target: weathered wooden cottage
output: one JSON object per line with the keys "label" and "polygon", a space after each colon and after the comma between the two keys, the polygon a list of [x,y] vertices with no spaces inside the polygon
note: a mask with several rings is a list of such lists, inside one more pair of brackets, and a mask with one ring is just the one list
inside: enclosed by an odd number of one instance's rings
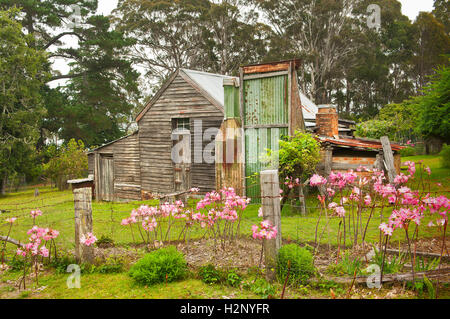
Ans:
{"label": "weathered wooden cottage", "polygon": [[[137,200],[150,197],[155,193],[168,194],[180,189],[180,184],[184,187],[199,187],[202,193],[215,188],[215,170],[214,161],[208,162],[194,158],[212,143],[213,147],[209,150],[214,154],[214,143],[215,135],[224,118],[224,97],[223,80],[237,79],[232,77],[184,69],[179,69],[171,75],[161,88],[147,104],[137,117],[138,131],[130,135],[95,149],[89,153],[89,172],[94,175],[95,191],[97,200]],[[174,165],[172,153],[173,146],[182,140],[189,141],[191,145],[191,163],[184,158],[189,154],[183,154],[185,165]],[[194,133],[201,133],[195,136],[203,136],[202,140],[196,141],[194,137]],[[197,153],[195,148],[203,148]]]}

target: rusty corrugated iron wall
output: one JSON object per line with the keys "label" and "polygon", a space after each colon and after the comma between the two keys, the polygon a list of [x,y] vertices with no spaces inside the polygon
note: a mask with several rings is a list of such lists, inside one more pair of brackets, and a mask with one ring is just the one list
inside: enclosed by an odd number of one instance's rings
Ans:
{"label": "rusty corrugated iron wall", "polygon": [[289,83],[288,74],[284,74],[270,77],[243,79],[244,87],[242,91],[244,98],[243,110],[244,116],[245,138],[245,163],[246,189],[246,195],[255,200],[260,197],[259,176],[259,172],[265,169],[266,165],[262,158],[268,149],[274,151],[278,150],[278,142],[282,135],[288,134],[289,98]]}

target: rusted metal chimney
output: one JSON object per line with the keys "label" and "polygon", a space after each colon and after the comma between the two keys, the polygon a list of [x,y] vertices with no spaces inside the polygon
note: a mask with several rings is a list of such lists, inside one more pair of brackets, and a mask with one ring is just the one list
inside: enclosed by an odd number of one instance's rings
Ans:
{"label": "rusted metal chimney", "polygon": [[318,105],[318,112],[316,115],[316,125],[318,129],[317,134],[321,136],[325,136],[330,137],[339,138],[338,123],[338,116],[336,108],[334,105],[329,104],[327,105]]}

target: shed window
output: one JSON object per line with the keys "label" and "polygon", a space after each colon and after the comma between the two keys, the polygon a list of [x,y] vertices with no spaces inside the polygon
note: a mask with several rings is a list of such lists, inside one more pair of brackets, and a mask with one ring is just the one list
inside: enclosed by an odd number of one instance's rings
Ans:
{"label": "shed window", "polygon": [[188,118],[175,118],[177,119],[173,119],[173,127],[174,129],[185,130],[190,130],[190,119]]}

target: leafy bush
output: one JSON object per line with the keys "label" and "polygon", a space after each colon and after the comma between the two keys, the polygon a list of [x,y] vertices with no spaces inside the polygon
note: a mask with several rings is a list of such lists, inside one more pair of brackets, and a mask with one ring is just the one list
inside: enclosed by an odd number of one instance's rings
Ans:
{"label": "leafy bush", "polygon": [[310,251],[295,244],[290,244],[284,246],[280,249],[278,254],[277,269],[277,275],[279,280],[283,282],[286,278],[290,264],[289,277],[288,281],[294,284],[298,284],[307,282],[309,278],[313,275],[315,271],[313,261],[313,257]]}
{"label": "leafy bush", "polygon": [[416,151],[415,148],[409,146],[401,150],[400,151],[400,155],[403,157],[414,156],[416,155]]}
{"label": "leafy bush", "polygon": [[223,279],[223,275],[221,271],[217,269],[214,265],[210,264],[208,264],[208,265],[200,267],[198,274],[203,283],[210,284],[220,283]]}
{"label": "leafy bush", "polygon": [[83,177],[88,171],[88,161],[84,144],[80,139],[77,143],[76,139],[71,139],[68,144],[53,152],[53,156],[48,163],[44,165],[44,169],[48,177],[55,181],[60,191],[68,187],[66,181],[70,179],[79,178]]}
{"label": "leafy bush", "polygon": [[450,168],[450,145],[444,144],[442,150],[440,154],[442,157],[442,166],[445,168]]}
{"label": "leafy bush", "polygon": [[111,238],[107,236],[103,235],[100,236],[102,237],[95,242],[96,246],[100,248],[105,248],[114,247],[114,240]]}
{"label": "leafy bush", "polygon": [[92,271],[94,272],[106,274],[111,273],[119,273],[123,272],[124,268],[124,264],[125,264],[123,259],[119,257],[120,258],[108,258],[105,262],[100,265],[95,267]]}
{"label": "leafy bush", "polygon": [[237,270],[229,270],[225,275],[225,280],[226,284],[232,287],[239,287],[242,281],[242,277],[235,271]]}
{"label": "leafy bush", "polygon": [[232,287],[236,287],[240,286],[243,278],[239,275],[235,269],[232,269],[227,271],[223,271],[216,268],[213,264],[208,264],[208,265],[200,267],[198,273],[199,278],[206,284],[214,284],[223,283],[227,285]]}
{"label": "leafy bush", "polygon": [[137,282],[141,284],[149,285],[166,282],[171,282],[183,278],[187,272],[187,263],[182,253],[178,252],[176,248],[171,246],[147,254],[132,266],[128,274]]}
{"label": "leafy bush", "polygon": [[[10,266],[10,271],[14,272],[23,270],[25,265],[25,260],[21,258],[18,258],[17,255],[13,255],[15,256],[10,260],[9,260],[7,264]],[[31,263],[30,262],[26,262],[27,267],[31,267]]]}
{"label": "leafy bush", "polygon": [[72,264],[77,264],[77,263],[76,259],[72,256],[68,254],[60,254],[59,253],[58,258],[53,258],[50,263],[50,266],[53,267],[58,274],[62,274],[66,273],[68,266]]}
{"label": "leafy bush", "polygon": [[262,297],[263,298],[267,298],[276,294],[276,288],[272,285],[262,278],[258,278],[253,282],[244,284],[244,288],[248,289],[252,292]]}

